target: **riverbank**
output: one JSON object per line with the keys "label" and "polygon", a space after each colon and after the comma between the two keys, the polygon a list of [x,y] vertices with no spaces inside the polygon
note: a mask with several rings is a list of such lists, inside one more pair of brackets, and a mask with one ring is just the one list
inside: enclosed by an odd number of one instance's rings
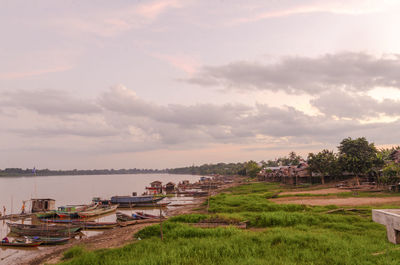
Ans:
{"label": "riverbank", "polygon": [[[28,253],[24,258],[19,260],[16,264],[23,265],[53,264],[59,262],[63,256],[63,253],[74,246],[84,246],[84,248],[88,250],[107,249],[120,247],[133,242],[133,235],[148,226],[154,225],[154,223],[148,223],[146,224],[140,224],[124,227],[118,227],[114,229],[105,231],[96,235],[78,240],[71,240],[68,244],[47,248],[42,250],[38,253],[32,252]],[[185,205],[166,211],[165,214],[169,217],[197,212],[208,198],[209,197],[199,197],[194,199],[189,205]],[[216,195],[223,190],[229,188],[239,185],[239,182],[223,185],[222,187],[211,192],[212,196]]]}
{"label": "riverbank", "polygon": [[[189,214],[178,215],[163,223],[164,240],[160,241],[158,225],[147,226],[135,234],[135,238],[139,239],[120,248],[105,249],[93,251],[78,247],[67,251],[64,255],[63,265],[86,264],[128,264],[134,260],[135,264],[272,264],[372,264],[397,264],[400,259],[399,248],[387,241],[385,227],[371,221],[371,206],[338,207],[334,205],[320,206],[312,206],[304,204],[278,204],[270,201],[283,192],[298,190],[273,183],[251,183],[229,188],[211,198],[207,212],[204,205]],[[208,222],[217,220],[218,222],[233,223],[247,221],[248,229],[239,229],[232,227],[203,228],[193,227],[190,223]],[[323,198],[331,196],[333,190],[323,191],[326,187],[320,188],[313,186],[310,190],[322,190],[313,195]],[[391,197],[388,193],[362,193],[363,197]],[[399,208],[398,204],[386,205],[373,206],[379,208]],[[344,199],[351,200],[361,194],[349,193]],[[297,193],[298,200],[309,191],[303,189],[301,193]],[[296,194],[284,194],[280,196],[292,196]],[[392,195],[398,202],[400,197]]]}

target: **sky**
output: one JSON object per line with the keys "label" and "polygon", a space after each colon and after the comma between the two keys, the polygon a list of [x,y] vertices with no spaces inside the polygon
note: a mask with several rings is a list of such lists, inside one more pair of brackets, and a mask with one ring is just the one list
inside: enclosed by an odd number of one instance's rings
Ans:
{"label": "sky", "polygon": [[308,153],[327,149],[335,151],[341,140],[347,137],[365,137],[379,147],[387,147],[400,144],[400,37],[398,33],[400,1],[394,0],[272,0],[268,1],[220,0],[126,0],[65,1],[39,0],[34,1],[0,0],[0,167],[68,169],[121,168],[169,168],[209,163],[275,159],[294,151],[305,157]]}

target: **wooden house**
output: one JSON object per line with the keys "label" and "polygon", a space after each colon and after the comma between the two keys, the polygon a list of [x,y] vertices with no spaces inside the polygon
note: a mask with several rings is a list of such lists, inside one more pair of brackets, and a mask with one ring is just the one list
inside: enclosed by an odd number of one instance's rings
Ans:
{"label": "wooden house", "polygon": [[157,180],[150,183],[150,188],[157,191],[157,193],[162,193],[163,188],[162,187],[162,182]]}
{"label": "wooden house", "polygon": [[47,198],[45,199],[31,199],[32,205],[31,211],[32,213],[37,212],[43,212],[48,211],[55,210],[55,201],[56,200]]}
{"label": "wooden house", "polygon": [[165,186],[165,190],[167,193],[171,193],[174,192],[175,188],[175,183],[171,182],[168,182]]}

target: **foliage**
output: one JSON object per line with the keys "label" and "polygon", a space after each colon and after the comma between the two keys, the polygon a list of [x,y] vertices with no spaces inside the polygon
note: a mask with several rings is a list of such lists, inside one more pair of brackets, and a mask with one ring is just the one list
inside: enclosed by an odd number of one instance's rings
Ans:
{"label": "foliage", "polygon": [[167,169],[167,172],[173,174],[184,174],[205,175],[217,174],[224,175],[238,175],[240,171],[244,168],[245,164],[246,163],[218,163],[216,164],[206,164],[199,166],[183,167],[181,168]]}
{"label": "foliage", "polygon": [[256,177],[258,173],[259,173],[261,169],[255,161],[251,160],[245,164],[245,168],[246,176],[252,177]]}
{"label": "foliage", "polygon": [[393,162],[388,164],[383,168],[383,176],[382,181],[386,184],[394,184],[400,181],[400,164],[398,164]]}
{"label": "foliage", "polygon": [[339,150],[339,162],[343,170],[353,173],[357,176],[365,174],[373,168],[377,160],[377,150],[374,144],[367,141],[364,137],[353,139],[349,137],[342,140],[338,148]]}
{"label": "foliage", "polygon": [[325,182],[325,177],[329,175],[332,176],[339,174],[338,169],[338,160],[336,155],[331,151],[325,149],[320,152],[316,154],[311,153],[308,155],[307,162],[309,166],[310,171],[313,172],[317,172],[320,174],[322,183],[323,185]]}

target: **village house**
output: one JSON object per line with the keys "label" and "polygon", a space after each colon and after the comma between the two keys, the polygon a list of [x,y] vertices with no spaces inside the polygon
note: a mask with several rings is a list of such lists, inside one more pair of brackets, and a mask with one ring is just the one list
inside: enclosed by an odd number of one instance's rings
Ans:
{"label": "village house", "polygon": [[165,185],[165,189],[166,193],[171,193],[175,191],[175,183],[171,182],[169,182]]}
{"label": "village house", "polygon": [[46,198],[44,199],[31,199],[32,204],[31,208],[31,212],[33,213],[38,212],[44,212],[48,211],[55,210],[55,200],[53,199]]}
{"label": "village house", "polygon": [[262,169],[258,176],[259,180],[263,181],[276,182],[280,182],[285,184],[289,184],[296,185],[302,183],[308,183],[311,181],[311,177],[308,166],[307,162],[302,162],[296,166],[289,166],[267,167]]}

